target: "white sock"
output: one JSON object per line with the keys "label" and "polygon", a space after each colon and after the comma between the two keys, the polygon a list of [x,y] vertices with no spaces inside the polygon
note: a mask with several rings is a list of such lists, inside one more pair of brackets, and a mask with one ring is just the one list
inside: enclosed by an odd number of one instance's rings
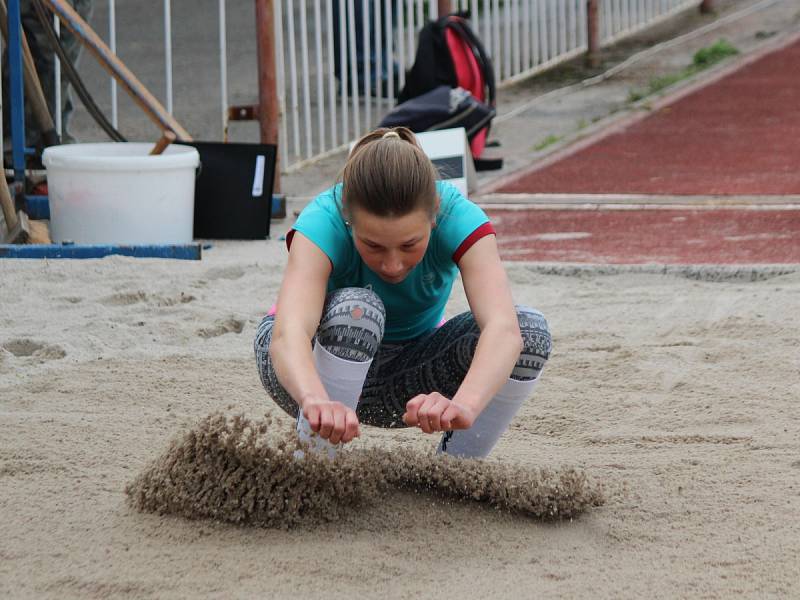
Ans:
{"label": "white sock", "polygon": [[[366,377],[372,361],[359,362],[343,359],[334,355],[317,342],[314,347],[312,352],[316,369],[330,400],[340,402],[353,410],[356,410]],[[317,453],[327,453],[330,459],[335,456],[338,445],[334,445],[311,430],[310,425],[300,409],[298,414],[297,429],[300,440],[309,444],[310,448]],[[302,451],[297,451],[294,456],[303,457]]]}
{"label": "white sock", "polygon": [[468,458],[485,458],[491,451],[522,405],[532,394],[540,378],[530,380],[520,381],[509,378],[478,417],[476,421],[470,429],[448,432],[444,434],[438,448],[437,453],[445,452],[450,455]]}

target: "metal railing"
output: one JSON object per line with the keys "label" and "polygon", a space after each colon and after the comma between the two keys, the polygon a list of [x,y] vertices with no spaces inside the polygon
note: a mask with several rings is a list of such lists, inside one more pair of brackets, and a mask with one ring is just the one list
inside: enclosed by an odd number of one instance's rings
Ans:
{"label": "metal railing", "polygon": [[[277,97],[280,108],[279,147],[282,170],[293,170],[327,153],[341,149],[373,127],[394,104],[397,92],[405,85],[406,72],[413,64],[420,29],[428,20],[436,18],[441,8],[470,11],[472,26],[492,58],[498,85],[508,85],[587,52],[589,31],[587,6],[596,1],[599,43],[605,46],[685,9],[701,4],[701,0],[453,0],[449,3],[435,0],[275,0],[272,4],[274,12],[274,38]],[[217,0],[217,11],[207,19],[217,21],[219,88],[202,99],[209,106],[218,101],[220,121],[203,123],[204,131],[194,131],[200,139],[227,138],[229,122],[228,43],[226,32],[228,3],[224,0]],[[163,23],[152,24],[163,29],[164,82],[162,99],[168,112],[173,113],[173,0],[163,0]],[[116,4],[125,0],[107,0],[109,47],[116,52],[118,26]],[[109,90],[111,121],[116,128],[119,121],[118,85],[112,78]],[[252,11],[252,3],[236,3],[229,8]],[[60,133],[60,115],[54,116]],[[252,36],[254,32],[244,31],[243,36]]]}
{"label": "metal railing", "polygon": [[600,3],[601,9],[601,35],[602,43],[607,45],[645,28],[650,27],[690,7],[701,5],[702,1],[678,0],[605,0]]}
{"label": "metal railing", "polygon": [[[281,107],[281,158],[284,170],[293,170],[326,153],[338,150],[374,127],[393,104],[395,92],[404,85],[406,72],[413,64],[419,30],[427,19],[436,18],[440,3],[432,0],[343,0],[321,4],[319,0],[287,0],[276,3],[276,37],[278,69],[278,96]],[[493,60],[496,80],[501,85],[514,83],[586,52],[588,45],[587,0],[452,0],[450,10],[469,10],[472,25]],[[700,0],[600,0],[600,44],[607,45],[691,7],[700,5]],[[335,27],[336,20],[350,24],[349,28]],[[378,83],[375,74],[384,75]]]}

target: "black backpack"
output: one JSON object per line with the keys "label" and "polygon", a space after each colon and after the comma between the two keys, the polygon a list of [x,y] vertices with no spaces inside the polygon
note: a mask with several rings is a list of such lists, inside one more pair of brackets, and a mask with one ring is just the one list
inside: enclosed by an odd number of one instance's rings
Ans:
{"label": "black backpack", "polygon": [[[415,131],[423,131],[427,129],[415,129],[414,124],[397,122],[391,115],[397,111],[404,111],[403,105],[442,86],[464,89],[472,95],[477,103],[485,106],[483,112],[490,114],[484,125],[470,132],[470,127],[452,120],[453,114],[448,116],[448,125],[440,125],[436,128],[466,126],[476,170],[498,169],[502,167],[502,159],[480,159],[485,147],[491,120],[495,115],[495,96],[496,92],[493,65],[485,49],[467,22],[470,12],[465,11],[442,17],[425,25],[421,31],[414,64],[406,76],[406,83],[398,98],[399,106],[386,117],[395,124],[408,126]],[[419,111],[412,107],[411,112],[421,117]]]}
{"label": "black backpack", "polygon": [[495,109],[477,100],[467,91],[459,87],[453,88],[446,85],[440,85],[432,90],[398,105],[383,118],[378,126],[383,127],[406,126],[414,132],[421,132],[461,127],[465,129],[467,137],[470,141],[480,132],[486,128],[496,113]]}

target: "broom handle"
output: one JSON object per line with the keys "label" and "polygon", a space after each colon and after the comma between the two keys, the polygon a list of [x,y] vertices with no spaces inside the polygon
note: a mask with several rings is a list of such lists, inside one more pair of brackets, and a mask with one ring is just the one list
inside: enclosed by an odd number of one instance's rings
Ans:
{"label": "broom handle", "polygon": [[5,221],[7,230],[10,232],[16,227],[18,222],[15,208],[13,200],[12,200],[9,187],[4,175],[0,175],[0,203]]}
{"label": "broom handle", "polygon": [[65,0],[43,0],[50,10],[80,39],[83,44],[97,59],[102,66],[112,75],[150,119],[162,129],[168,129],[175,132],[178,139],[191,141],[192,137],[166,110],[158,101],[91,28]]}
{"label": "broom handle", "polygon": [[170,144],[176,141],[176,135],[171,131],[165,130],[160,138],[149,153],[151,155],[158,155],[162,153]]}

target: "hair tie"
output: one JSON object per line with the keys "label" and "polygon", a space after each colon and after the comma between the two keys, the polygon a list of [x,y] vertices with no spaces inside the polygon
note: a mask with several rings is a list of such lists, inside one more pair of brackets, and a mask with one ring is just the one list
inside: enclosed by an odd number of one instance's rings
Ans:
{"label": "hair tie", "polygon": [[394,138],[401,139],[399,134],[397,132],[393,131],[386,131],[388,132],[384,133],[381,139]]}

